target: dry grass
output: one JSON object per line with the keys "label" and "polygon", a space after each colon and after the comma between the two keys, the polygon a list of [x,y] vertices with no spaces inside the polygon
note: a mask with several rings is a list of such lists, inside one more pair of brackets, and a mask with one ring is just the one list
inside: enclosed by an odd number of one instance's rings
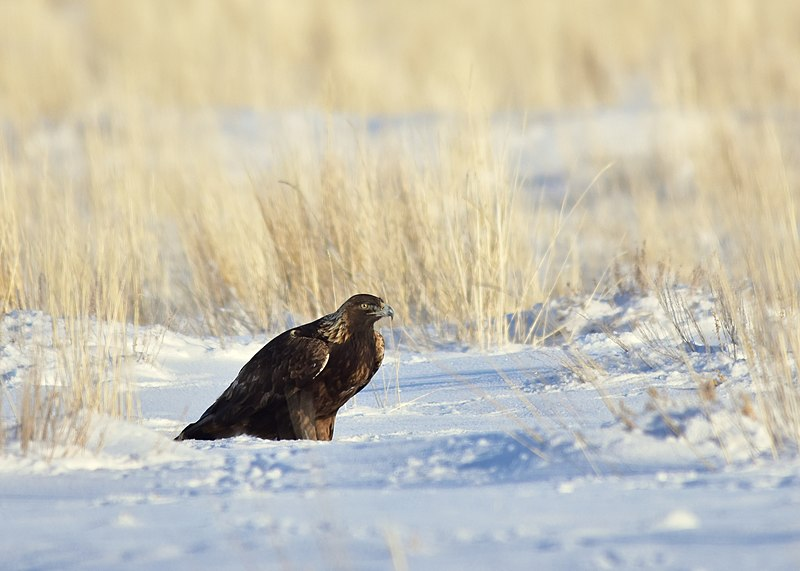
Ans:
{"label": "dry grass", "polygon": [[[22,369],[24,380],[19,390],[10,394],[9,407],[13,414],[12,434],[24,454],[34,447],[47,456],[71,452],[75,446],[85,447],[92,441],[99,446],[103,442],[92,436],[91,427],[94,413],[126,418],[133,416],[137,411],[137,401],[128,377],[126,360],[129,355],[129,326],[118,321],[103,321],[84,315],[51,320],[48,330],[35,330],[33,339],[15,340],[22,354],[29,360],[29,365]],[[47,320],[40,320],[38,326],[46,326]]]}
{"label": "dry grass", "polygon": [[796,150],[783,144],[771,128],[757,134],[756,147],[741,146],[737,139],[725,139],[725,154],[728,158],[725,164],[730,180],[731,221],[737,229],[735,236],[737,250],[746,269],[746,281],[723,265],[719,275],[719,293],[730,307],[742,307],[740,311],[728,311],[729,329],[735,331],[753,379],[757,416],[766,424],[777,451],[789,442],[800,442],[800,382],[798,378],[800,351],[800,298],[797,287],[800,282],[800,238],[798,224],[800,205],[797,198],[798,178]]}
{"label": "dry grass", "polygon": [[763,104],[794,104],[800,94],[800,79],[796,71],[800,40],[800,6],[791,1],[721,0],[699,3],[694,1],[570,0],[555,3],[514,0],[497,5],[479,1],[446,0],[434,3],[349,0],[329,3],[238,0],[232,2],[61,0],[10,0],[0,4],[0,105],[8,114],[34,116],[80,110],[132,98],[170,106],[202,105],[295,108],[313,107],[362,112],[392,112],[424,109],[443,110],[473,106],[483,110],[604,104],[646,99],[665,105],[757,106]]}
{"label": "dry grass", "polygon": [[4,313],[14,309],[37,309],[53,317],[50,329],[36,332],[32,345],[19,347],[31,362],[16,410],[15,430],[23,452],[34,442],[44,440],[53,445],[87,444],[90,414],[96,412],[125,417],[135,411],[136,401],[126,381],[125,358],[131,352],[128,327],[138,328],[144,283],[143,266],[156,249],[144,244],[143,216],[129,200],[114,198],[113,181],[88,180],[80,189],[52,174],[47,164],[34,160],[12,161],[7,153],[0,169],[0,208],[3,219],[0,246],[2,296],[0,310]]}
{"label": "dry grass", "polygon": [[[40,419],[84,409],[124,414],[131,406],[122,387],[124,354],[141,351],[134,335],[114,334],[116,342],[98,342],[94,323],[159,323],[217,335],[243,330],[278,330],[289,317],[310,318],[328,311],[354,291],[372,291],[388,298],[421,343],[431,336],[461,339],[484,347],[507,341],[508,318],[562,293],[607,291],[626,284],[645,288],[645,266],[662,265],[686,284],[716,261],[708,276],[721,300],[720,322],[731,340],[737,339],[758,382],[754,408],[768,422],[776,439],[800,439],[796,367],[800,268],[797,195],[800,158],[791,123],[780,121],[799,101],[800,4],[788,0],[680,1],[571,0],[564,2],[404,2],[350,0],[332,3],[238,1],[221,3],[188,1],[10,0],[0,6],[0,311],[35,307],[61,320],[65,329],[52,331],[65,390],[52,402],[34,366],[25,417]],[[595,156],[565,175],[581,182],[614,165],[581,200],[583,183],[576,183],[562,205],[535,202],[505,151],[477,120],[453,121],[422,161],[406,139],[376,149],[359,132],[289,133],[247,177],[234,176],[219,147],[220,127],[205,109],[314,109],[374,113],[436,110],[472,118],[508,109],[556,109],[634,103],[685,113],[706,109],[703,124],[689,146],[659,140],[649,157],[614,156],[598,141]],[[48,421],[35,421],[30,432],[42,436]],[[666,132],[677,115],[667,115],[656,130]],[[677,323],[691,337],[692,323]],[[200,117],[189,126],[181,114]]]}
{"label": "dry grass", "polygon": [[[177,168],[169,164],[152,166],[162,148],[148,148],[144,161],[136,156],[154,140],[122,140],[94,129],[84,131],[86,154],[75,161],[86,164],[88,172],[71,178],[63,172],[53,175],[45,157],[32,156],[4,164],[2,179],[5,222],[1,242],[3,311],[18,307],[43,309],[52,315],[95,315],[139,322],[167,323],[173,315],[178,326],[219,336],[240,330],[276,330],[287,325],[289,317],[308,318],[330,311],[355,291],[372,291],[389,298],[407,326],[424,325],[418,332],[465,340],[486,347],[508,339],[508,315],[529,308],[564,288],[563,264],[569,238],[560,234],[571,215],[525,202],[505,156],[497,156],[486,135],[468,127],[442,139],[435,162],[419,163],[407,153],[384,155],[364,149],[355,160],[340,153],[335,135],[316,157],[297,151],[271,171],[234,181],[214,157]],[[113,294],[119,296],[119,305],[109,309],[99,301]],[[116,163],[116,155],[134,159]],[[168,137],[157,144],[173,145]]]}
{"label": "dry grass", "polygon": [[[796,286],[800,281],[800,205],[797,198],[800,185],[800,151],[792,133],[792,126],[757,115],[752,122],[720,117],[694,146],[681,149],[661,149],[658,159],[647,165],[622,163],[617,179],[603,182],[604,192],[625,190],[625,198],[632,203],[635,214],[627,231],[635,239],[646,243],[654,280],[641,270],[641,250],[630,249],[625,257],[629,273],[622,278],[656,295],[672,326],[675,340],[684,348],[661,344],[657,332],[649,336],[646,323],[639,332],[651,337],[650,346],[665,359],[675,361],[687,351],[696,353],[708,345],[685,302],[664,279],[665,272],[678,277],[679,283],[700,285],[717,297],[715,313],[718,341],[735,359],[743,356],[753,381],[753,399],[746,395],[740,414],[757,417],[772,436],[774,452],[800,440],[800,387],[797,374],[800,345],[800,295]],[[684,159],[682,167],[670,161],[679,153]],[[633,275],[645,275],[644,279],[633,279]]]}

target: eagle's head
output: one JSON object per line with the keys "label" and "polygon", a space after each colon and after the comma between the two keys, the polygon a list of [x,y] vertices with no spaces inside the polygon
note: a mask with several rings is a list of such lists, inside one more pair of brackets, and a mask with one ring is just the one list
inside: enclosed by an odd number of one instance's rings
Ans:
{"label": "eagle's head", "polygon": [[383,317],[388,317],[392,318],[394,314],[393,308],[380,298],[376,296],[368,294],[357,294],[348,299],[339,309],[340,313],[347,316],[347,320],[353,325],[362,324],[370,326]]}
{"label": "eagle's head", "polygon": [[337,311],[320,319],[320,325],[323,336],[333,343],[344,343],[356,333],[362,335],[373,329],[373,325],[382,317],[394,317],[394,310],[379,297],[367,294],[357,294],[350,298],[341,305]]}

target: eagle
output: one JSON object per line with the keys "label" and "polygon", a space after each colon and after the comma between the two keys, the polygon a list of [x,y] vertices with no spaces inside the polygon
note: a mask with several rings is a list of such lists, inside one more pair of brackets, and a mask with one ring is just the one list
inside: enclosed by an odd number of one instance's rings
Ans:
{"label": "eagle", "polygon": [[345,301],[338,310],[309,323],[287,330],[267,343],[245,364],[228,387],[197,421],[186,426],[174,440],[213,440],[245,434],[271,440],[332,440],[337,411],[351,398],[365,387],[378,370],[383,360],[385,343],[381,334],[374,329],[374,324],[383,317],[393,318],[394,310],[379,297],[367,294],[357,294]]}

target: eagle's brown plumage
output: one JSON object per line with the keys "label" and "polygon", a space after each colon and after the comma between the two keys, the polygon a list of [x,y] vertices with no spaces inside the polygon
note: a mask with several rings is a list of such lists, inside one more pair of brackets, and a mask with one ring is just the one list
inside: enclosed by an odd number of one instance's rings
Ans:
{"label": "eagle's brown plumage", "polygon": [[210,440],[247,434],[267,439],[291,439],[332,440],[336,412],[348,400],[366,386],[381,364],[384,354],[384,339],[372,326],[382,317],[394,315],[393,309],[377,296],[358,294],[347,300],[336,312],[284,332],[267,343],[241,370],[233,382],[196,422],[188,425],[175,440],[195,439]]}

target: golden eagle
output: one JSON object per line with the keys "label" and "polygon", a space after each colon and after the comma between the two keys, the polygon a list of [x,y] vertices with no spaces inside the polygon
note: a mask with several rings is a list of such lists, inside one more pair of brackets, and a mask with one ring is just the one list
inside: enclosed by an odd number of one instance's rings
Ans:
{"label": "golden eagle", "polygon": [[196,422],[188,425],[175,439],[212,440],[246,434],[266,439],[282,440],[287,439],[332,440],[336,412],[352,397],[366,386],[381,365],[384,355],[384,339],[372,326],[383,317],[393,317],[394,310],[379,297],[360,293],[351,297],[335,312],[303,325],[288,330],[271,340],[247,362],[230,385]]}

